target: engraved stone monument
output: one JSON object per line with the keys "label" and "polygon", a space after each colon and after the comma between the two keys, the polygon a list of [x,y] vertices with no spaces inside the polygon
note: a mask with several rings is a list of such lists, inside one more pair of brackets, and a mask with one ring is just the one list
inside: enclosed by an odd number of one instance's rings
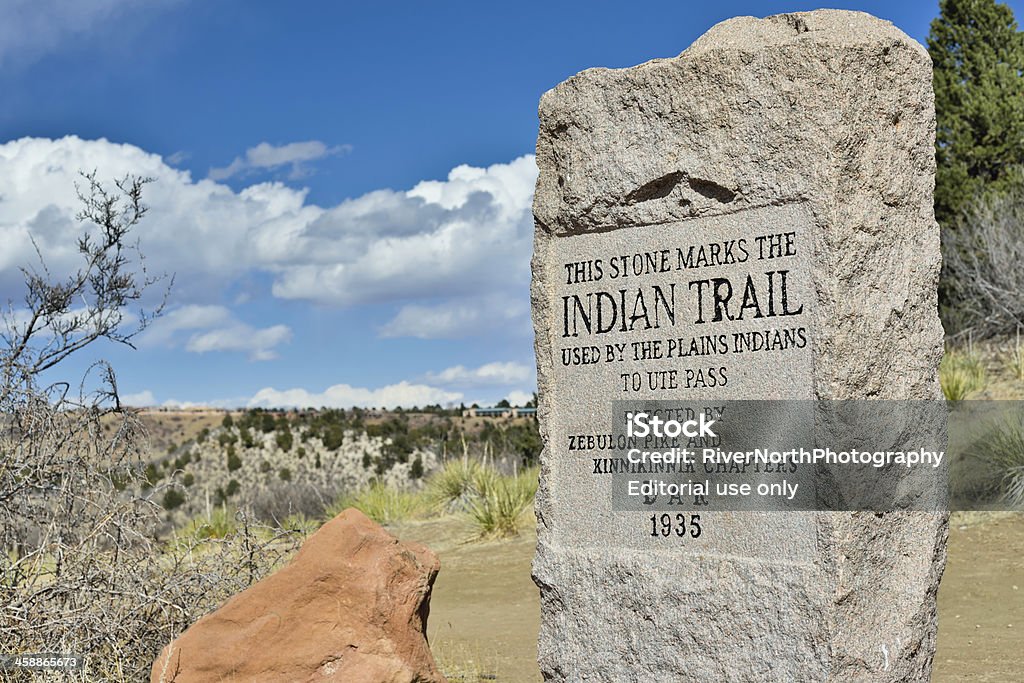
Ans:
{"label": "engraved stone monument", "polygon": [[936,636],[936,593],[945,558],[946,516],[940,512],[707,512],[694,519],[685,507],[670,538],[652,535],[647,514],[612,510],[608,457],[613,400],[842,399],[935,399],[941,397],[937,377],[943,334],[936,310],[940,239],[932,208],[935,127],[930,60],[924,48],[888,23],[862,13],[824,10],[762,19],[743,17],[718,24],[680,55],[621,70],[589,69],[558,85],[541,98],[532,293],[544,452],[537,506],[539,537],[533,575],[541,590],[540,664],[547,681],[887,681],[928,679]]}

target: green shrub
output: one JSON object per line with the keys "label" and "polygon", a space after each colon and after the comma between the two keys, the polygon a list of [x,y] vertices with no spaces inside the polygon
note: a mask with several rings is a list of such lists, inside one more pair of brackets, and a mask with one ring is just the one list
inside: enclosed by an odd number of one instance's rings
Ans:
{"label": "green shrub", "polygon": [[324,447],[333,451],[338,449],[344,443],[344,430],[339,426],[335,425],[331,425],[322,436]]}
{"label": "green shrub", "polygon": [[194,475],[190,472],[186,472],[183,477],[182,483],[186,487],[191,487],[194,483]]}
{"label": "green shrub", "polygon": [[170,488],[164,494],[162,502],[164,509],[169,511],[178,507],[184,503],[186,499],[183,493],[174,488]]}
{"label": "green shrub", "polygon": [[129,482],[131,479],[129,474],[120,469],[107,471],[107,475],[116,491],[125,491]]}
{"label": "green shrub", "polygon": [[269,461],[263,460],[260,464],[259,469],[260,473],[266,473],[270,471],[272,467]]}
{"label": "green shrub", "polygon": [[231,479],[228,484],[225,492],[228,497],[234,496],[240,489],[240,485],[238,481],[234,479]]}
{"label": "green shrub", "polygon": [[275,437],[277,446],[283,451],[286,452],[290,451],[294,442],[293,436],[290,430],[286,427],[284,431],[278,431]]}
{"label": "green shrub", "polygon": [[483,482],[478,494],[470,498],[468,509],[470,518],[479,531],[480,537],[498,537],[513,536],[519,534],[519,521],[522,514],[530,507],[537,490],[539,470],[535,467],[531,467],[514,476],[496,476],[492,478],[478,481]]}
{"label": "green shrub", "polygon": [[237,523],[234,509],[223,506],[212,509],[209,516],[198,517],[192,520],[179,532],[179,536],[196,539],[225,538],[234,534],[237,530]]}
{"label": "green shrub", "polygon": [[1006,418],[994,425],[978,440],[974,443],[970,453],[974,475],[981,479],[980,493],[999,497],[1005,502],[1017,507],[1024,506],[1024,416],[1019,415],[1014,418]]}
{"label": "green shrub", "polygon": [[980,360],[974,355],[956,351],[949,351],[943,358],[940,364],[939,373],[940,384],[947,401],[958,402],[964,400],[970,395],[984,388],[986,381],[986,375],[984,367]]}
{"label": "green shrub", "polygon": [[512,423],[505,428],[505,440],[506,450],[510,451],[519,455],[524,463],[528,465],[536,462],[542,449],[542,442],[540,437],[537,419],[530,419],[523,422]]}
{"label": "green shrub", "polygon": [[332,518],[348,507],[356,508],[380,524],[391,524],[417,517],[427,510],[423,497],[412,492],[402,491],[388,487],[379,481],[374,481],[370,486],[353,495],[343,495],[333,505],[329,506],[326,512],[328,519]]}
{"label": "green shrub", "polygon": [[227,468],[229,472],[241,469],[242,463],[240,458],[235,451],[233,445],[228,447],[227,456]]}
{"label": "green shrub", "polygon": [[278,476],[282,481],[291,481],[292,477],[292,474],[290,469],[286,467],[279,469]]}
{"label": "green shrub", "polygon": [[433,473],[428,479],[426,485],[426,498],[432,507],[441,512],[448,512],[460,510],[465,510],[470,496],[476,492],[477,479],[488,476],[482,472],[483,468],[476,460],[448,460],[440,470]]}
{"label": "green shrub", "polygon": [[145,468],[142,484],[142,489],[147,490],[155,486],[161,477],[157,466],[152,463],[148,463]]}
{"label": "green shrub", "polygon": [[410,467],[410,478],[416,480],[421,479],[424,474],[424,469],[422,459],[419,455],[413,461]]}

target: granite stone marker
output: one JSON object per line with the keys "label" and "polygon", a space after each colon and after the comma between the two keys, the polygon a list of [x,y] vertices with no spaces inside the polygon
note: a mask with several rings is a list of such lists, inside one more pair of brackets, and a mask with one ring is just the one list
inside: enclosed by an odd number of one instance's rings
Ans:
{"label": "granite stone marker", "polygon": [[654,538],[644,513],[612,511],[609,476],[602,471],[613,401],[631,399],[937,399],[942,336],[935,297],[941,255],[933,207],[935,125],[930,60],[924,48],[888,23],[859,12],[821,11],[761,18],[735,18],[714,27],[679,56],[621,70],[589,69],[560,84],[541,98],[532,291],[544,450],[537,506],[539,537],[533,575],[541,590],[540,664],[547,681],[716,681],[721,680],[868,681],[923,680],[929,677],[936,638],[936,593],[945,558],[945,513],[713,512],[679,518],[687,533]]}

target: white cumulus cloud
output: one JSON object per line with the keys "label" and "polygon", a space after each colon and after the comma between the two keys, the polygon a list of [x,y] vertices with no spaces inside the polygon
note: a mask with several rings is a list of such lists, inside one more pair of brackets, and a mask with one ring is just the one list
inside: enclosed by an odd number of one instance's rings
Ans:
{"label": "white cumulus cloud", "polygon": [[323,212],[321,208],[305,204],[305,192],[276,183],[254,184],[239,192],[209,180],[193,181],[189,173],[169,167],[162,158],[131,145],[117,144],[104,140],[88,141],[72,136],[59,139],[22,138],[0,145],[0,244],[0,294],[10,296],[20,280],[19,265],[36,262],[33,238],[54,273],[66,273],[78,266],[81,258],[74,242],[82,229],[74,218],[80,207],[74,184],[83,184],[79,171],[98,169],[102,178],[119,178],[130,173],[157,179],[144,189],[144,201],[151,210],[135,230],[151,273],[177,273],[173,300],[183,303],[206,303],[218,299],[226,286],[248,272],[275,264],[286,249],[291,236]]}
{"label": "white cumulus cloud", "polygon": [[236,323],[230,326],[212,330],[194,335],[187,341],[185,348],[189,351],[199,353],[211,351],[226,351],[247,352],[251,360],[270,360],[277,357],[276,347],[291,340],[292,334],[290,328],[284,325],[275,325],[267,328],[257,329],[243,323]]}
{"label": "white cumulus cloud", "polygon": [[475,368],[467,368],[462,365],[457,365],[436,373],[428,373],[426,377],[427,381],[446,386],[473,387],[518,384],[533,380],[533,369],[523,364],[514,362],[491,362]]}
{"label": "white cumulus cloud", "polygon": [[292,332],[286,325],[275,325],[264,328],[256,328],[237,319],[227,307],[213,305],[187,305],[172,310],[160,317],[142,334],[138,343],[149,346],[183,347],[188,351],[198,353],[213,351],[244,352],[253,360],[270,360],[277,357],[276,347],[291,340]]}
{"label": "white cumulus cloud", "polygon": [[125,394],[119,396],[122,405],[139,408],[144,407],[148,407],[156,405],[156,399],[152,391],[147,389],[140,392]]}
{"label": "white cumulus cloud", "polygon": [[534,394],[517,390],[509,393],[506,397],[510,405],[520,407],[533,400],[533,395]]}
{"label": "white cumulus cloud", "polygon": [[422,182],[407,192],[380,190],[344,202],[319,216],[296,235],[292,244],[292,263],[282,264],[272,290],[277,297],[338,305],[408,299],[413,291],[419,299],[445,297],[467,310],[491,303],[480,295],[503,294],[526,300],[533,226],[530,208],[537,167],[532,156],[482,169],[462,166],[452,170],[447,181]]}
{"label": "white cumulus cloud", "polygon": [[[307,202],[307,192],[276,182],[255,183],[237,191],[210,179],[197,179],[136,146],[70,136],[58,139],[25,138],[0,144],[0,286],[0,299],[20,297],[20,265],[36,261],[34,239],[54,273],[70,272],[79,262],[74,239],[82,229],[74,218],[79,208],[74,186],[80,170],[98,169],[102,178],[117,178],[129,173],[156,178],[143,192],[150,211],[136,230],[151,273],[176,273],[173,301],[180,305],[218,305],[233,285],[247,280],[269,281],[273,296],[332,307],[352,307],[370,304],[390,307],[390,320],[377,331],[383,336],[456,337],[478,334],[527,334],[529,329],[528,284],[533,225],[530,210],[537,166],[532,155],[484,168],[457,166],[445,180],[421,182],[408,191],[376,190],[325,208]],[[246,156],[245,163],[269,164],[309,157],[316,149],[268,148]],[[196,349],[233,346],[220,335],[197,343]]]}
{"label": "white cumulus cloud", "polygon": [[248,402],[249,407],[269,407],[291,408],[320,407],[339,408],[362,407],[394,408],[399,406],[407,408],[438,404],[442,405],[459,402],[463,397],[461,393],[449,391],[422,384],[415,384],[404,381],[375,389],[356,387],[345,384],[337,384],[329,387],[321,392],[313,392],[300,388],[281,390],[268,387],[257,392]]}
{"label": "white cumulus cloud", "polygon": [[214,180],[224,180],[236,175],[259,170],[272,170],[285,166],[290,166],[289,178],[298,179],[311,174],[309,163],[326,157],[351,151],[351,145],[329,146],[320,141],[313,141],[294,142],[276,146],[266,142],[262,142],[254,147],[248,149],[243,157],[237,157],[226,167],[209,169],[208,177]]}
{"label": "white cumulus cloud", "polygon": [[503,287],[499,285],[495,294],[487,296],[468,296],[433,305],[411,304],[402,306],[395,316],[380,328],[381,337],[413,337],[425,339],[441,339],[492,334],[496,336],[520,336],[530,334],[531,326],[528,294],[525,288]]}

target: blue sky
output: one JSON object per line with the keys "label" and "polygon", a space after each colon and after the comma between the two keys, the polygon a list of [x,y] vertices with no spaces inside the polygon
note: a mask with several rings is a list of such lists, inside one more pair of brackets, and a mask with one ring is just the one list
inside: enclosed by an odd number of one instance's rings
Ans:
{"label": "blue sky", "polygon": [[[67,237],[75,231],[73,181],[78,170],[95,168],[105,178],[132,171],[156,177],[146,194],[151,211],[138,233],[151,267],[177,275],[165,317],[139,338],[138,351],[96,346],[66,369],[78,373],[94,358],[110,356],[119,372],[121,390],[138,403],[204,403],[220,405],[395,405],[523,399],[535,387],[528,294],[536,108],[540,94],[579,70],[593,66],[622,67],[679,53],[710,26],[731,16],[814,9],[809,2],[648,2],[641,13],[624,3],[373,3],[165,0],[11,0],[0,8],[0,290],[3,300],[20,298],[18,266],[32,259],[30,232],[57,270],[74,262]],[[831,6],[872,12],[924,42],[937,2],[838,2]],[[1010,3],[1019,18],[1023,3]]]}

